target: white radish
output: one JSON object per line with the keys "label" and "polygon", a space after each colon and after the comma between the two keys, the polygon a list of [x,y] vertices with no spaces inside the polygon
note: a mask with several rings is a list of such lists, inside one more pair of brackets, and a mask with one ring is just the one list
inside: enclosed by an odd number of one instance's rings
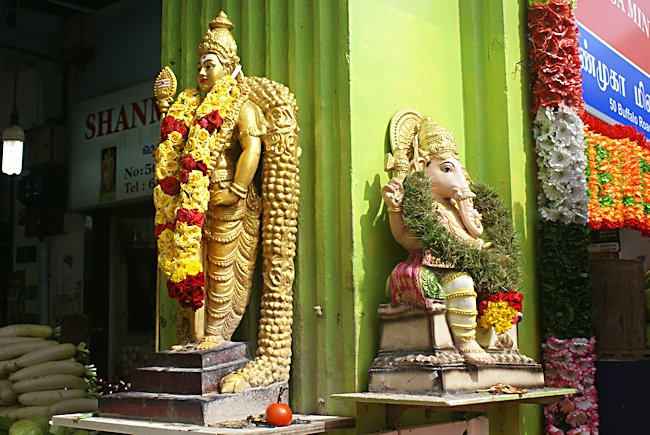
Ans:
{"label": "white radish", "polygon": [[53,331],[51,327],[47,325],[33,324],[12,324],[4,327],[0,327],[0,336],[11,336],[34,337],[40,337],[47,338],[53,336]]}
{"label": "white radish", "polygon": [[82,389],[59,389],[57,390],[49,390],[29,392],[20,394],[18,401],[25,406],[50,405],[65,400],[71,399],[86,398],[86,391]]}
{"label": "white radish", "polygon": [[14,391],[12,387],[6,387],[0,391],[0,400],[4,406],[8,406],[17,403],[18,396],[19,394],[18,393]]}
{"label": "white radish", "polygon": [[92,412],[98,410],[98,402],[96,398],[85,398],[81,399],[71,399],[58,402],[50,406],[48,411],[50,415],[67,414],[85,412]]}
{"label": "white radish", "polygon": [[0,409],[0,417],[7,417],[10,412],[21,407],[20,405],[16,404],[14,405],[2,407],[2,409]]}
{"label": "white radish", "polygon": [[63,343],[56,346],[51,346],[44,348],[40,348],[24,354],[16,360],[16,364],[17,368],[22,368],[45,362],[66,359],[73,357],[77,351],[77,349],[72,343]]}
{"label": "white radish", "polygon": [[13,336],[0,336],[0,345],[10,344],[14,343],[32,341],[41,341],[45,339],[42,337],[33,337]]}
{"label": "white radish", "polygon": [[0,373],[2,376],[6,376],[10,373],[16,370],[16,368],[15,363],[17,358],[16,358],[4,361],[0,361]]}
{"label": "white radish", "polygon": [[9,360],[42,348],[53,346],[59,344],[58,342],[51,340],[41,340],[39,341],[32,341],[7,344],[0,347],[0,360]]}
{"label": "white radish", "polygon": [[[71,359],[55,361],[48,361],[38,364],[25,367],[13,372],[9,377],[10,380],[15,382],[21,380],[51,374],[69,374],[79,376],[83,376],[85,373],[85,366]],[[0,381],[0,388],[2,384],[2,381]]]}
{"label": "white radish", "polygon": [[49,406],[42,405],[44,406],[32,406],[20,407],[8,413],[8,418],[12,420],[16,420],[40,416],[45,416],[52,415],[49,412]]}
{"label": "white radish", "polygon": [[51,375],[41,376],[39,377],[20,380],[13,384],[12,389],[18,393],[22,393],[36,391],[60,389],[68,388],[77,389],[86,389],[88,386],[88,382],[81,377],[67,374],[53,374]]}

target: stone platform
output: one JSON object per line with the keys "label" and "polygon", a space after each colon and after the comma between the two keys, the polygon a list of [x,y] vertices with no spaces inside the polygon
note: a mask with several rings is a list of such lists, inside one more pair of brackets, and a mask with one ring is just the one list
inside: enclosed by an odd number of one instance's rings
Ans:
{"label": "stone platform", "polygon": [[292,424],[285,427],[274,427],[266,425],[261,426],[247,421],[230,421],[209,426],[180,423],[172,423],[109,417],[88,417],[83,414],[68,414],[52,416],[52,424],[76,430],[83,430],[96,431],[100,433],[139,435],[174,435],[180,433],[203,434],[207,435],[246,434],[275,434],[294,435],[313,434],[355,427],[355,419],[348,417],[294,414]]}
{"label": "stone platform", "polygon": [[517,346],[517,335],[515,326],[508,332],[500,335],[488,334],[478,338],[482,341],[482,345],[495,361],[492,365],[470,365],[465,363],[460,353],[456,350],[446,321],[446,307],[442,304],[437,304],[430,310],[407,306],[380,305],[378,312],[381,324],[379,351],[369,371],[369,393],[397,393],[439,395],[447,395],[474,392],[501,383],[520,388],[538,388],[544,386],[543,370],[540,364],[519,352]]}
{"label": "stone platform", "polygon": [[288,390],[286,382],[278,383],[265,387],[252,389],[236,394],[218,394],[219,384],[222,378],[242,367],[251,359],[248,344],[227,342],[215,348],[206,350],[188,350],[159,352],[152,359],[152,366],[138,369],[132,378],[132,391],[99,397],[99,411],[102,416],[120,417],[202,425],[206,425],[231,420],[244,419],[249,416],[263,414],[268,404],[276,401],[282,389],[282,401],[288,401]]}

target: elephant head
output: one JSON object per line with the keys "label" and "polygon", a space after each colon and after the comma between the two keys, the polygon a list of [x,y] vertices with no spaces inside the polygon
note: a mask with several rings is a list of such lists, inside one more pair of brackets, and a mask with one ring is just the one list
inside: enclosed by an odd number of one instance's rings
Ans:
{"label": "elephant head", "polygon": [[439,203],[450,204],[457,208],[466,231],[473,238],[478,238],[483,232],[480,213],[474,207],[473,201],[476,196],[470,189],[467,175],[463,166],[460,161],[453,133],[436,124],[428,117],[423,117],[419,125],[414,155],[414,161],[417,169],[422,169],[430,180],[433,195]]}
{"label": "elephant head", "polygon": [[474,207],[473,200],[476,195],[471,191],[465,173],[464,169],[460,161],[453,157],[449,157],[444,159],[436,158],[427,161],[424,165],[424,171],[430,181],[433,195],[439,203],[449,203],[457,207],[464,226],[468,234],[473,238],[477,238],[482,234],[483,230],[481,220],[481,216]]}

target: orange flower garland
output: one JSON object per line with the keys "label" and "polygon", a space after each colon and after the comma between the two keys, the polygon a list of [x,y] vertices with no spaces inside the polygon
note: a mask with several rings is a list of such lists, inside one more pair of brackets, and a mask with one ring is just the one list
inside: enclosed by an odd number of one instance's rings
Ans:
{"label": "orange flower garland", "polygon": [[650,165],[650,151],[627,138],[614,139],[591,131],[586,125],[585,132],[589,165],[588,176],[588,187],[590,196],[589,211],[589,222],[591,227],[596,230],[602,229],[625,228],[637,229],[645,235],[650,235]]}

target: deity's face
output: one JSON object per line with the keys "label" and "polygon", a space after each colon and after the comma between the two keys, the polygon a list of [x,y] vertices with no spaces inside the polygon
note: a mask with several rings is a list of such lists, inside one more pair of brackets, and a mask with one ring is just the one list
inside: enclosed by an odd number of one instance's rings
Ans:
{"label": "deity's face", "polygon": [[209,92],[218,80],[224,77],[227,73],[215,54],[210,53],[200,56],[198,68],[198,84],[200,89],[205,93]]}
{"label": "deity's face", "polygon": [[462,163],[453,157],[443,159],[435,158],[427,162],[425,166],[424,171],[431,182],[432,192],[439,199],[447,199],[452,197],[455,190],[466,191],[469,187],[464,173]]}
{"label": "deity's face", "polygon": [[429,178],[433,195],[438,202],[444,203],[453,200],[459,213],[464,227],[467,233],[472,237],[477,238],[482,234],[483,230],[480,213],[474,207],[473,200],[476,196],[471,190],[462,165],[459,160],[453,157],[442,158],[435,158],[427,162],[424,169],[425,174]]}

